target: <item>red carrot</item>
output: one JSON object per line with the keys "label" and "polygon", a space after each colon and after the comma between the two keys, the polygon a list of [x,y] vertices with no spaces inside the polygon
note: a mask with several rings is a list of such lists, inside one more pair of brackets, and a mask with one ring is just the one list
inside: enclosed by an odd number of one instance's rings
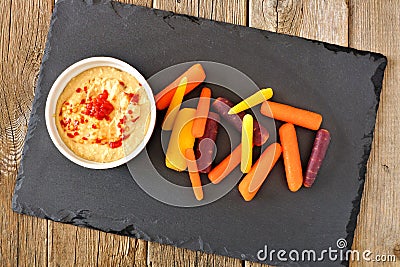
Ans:
{"label": "red carrot", "polygon": [[[238,131],[241,132],[242,130],[242,119],[246,114],[245,112],[241,112],[237,114],[228,114],[230,108],[235,105],[229,100],[221,97],[218,97],[212,105],[213,109],[217,112],[227,121]],[[267,129],[266,129],[256,121],[254,121],[254,127],[253,142],[255,146],[260,146],[264,144],[268,140],[269,136]]]}
{"label": "red carrot", "polygon": [[185,150],[185,156],[187,163],[188,167],[189,175],[194,193],[197,200],[199,200],[199,201],[203,199],[203,193],[201,181],[197,166],[194,152],[192,148],[189,148]]}
{"label": "red carrot", "polygon": [[196,154],[198,168],[200,173],[208,173],[211,171],[214,153],[215,144],[218,132],[220,116],[213,112],[209,112],[205,127],[205,131],[203,136],[197,139],[195,151],[195,156]]}
{"label": "red carrot", "polygon": [[190,92],[205,80],[206,75],[203,68],[202,68],[201,64],[196,64],[192,66],[185,72],[155,96],[156,106],[158,110],[162,110],[168,107],[172,99],[179,84],[183,77],[187,77],[187,85],[185,95]]}
{"label": "red carrot", "polygon": [[211,90],[208,88],[203,88],[200,97],[197,107],[195,118],[193,122],[192,131],[192,133],[195,138],[199,138],[202,137],[205,131],[207,119],[209,111],[210,105]]}
{"label": "red carrot", "polygon": [[295,129],[293,124],[287,123],[280,127],[279,132],[282,148],[286,177],[288,185],[290,191],[295,192],[301,188],[303,182],[302,169],[299,150],[297,138]]}
{"label": "red carrot", "polygon": [[308,164],[303,184],[306,187],[311,187],[313,184],[324,159],[330,142],[330,134],[328,130],[324,129],[320,129],[317,133],[314,142],[310,158]]}
{"label": "red carrot", "polygon": [[297,108],[287,105],[269,101],[265,101],[261,107],[261,113],[266,116],[282,121],[290,123],[306,128],[313,130],[318,130],[322,122],[322,117],[320,114],[313,112]]}

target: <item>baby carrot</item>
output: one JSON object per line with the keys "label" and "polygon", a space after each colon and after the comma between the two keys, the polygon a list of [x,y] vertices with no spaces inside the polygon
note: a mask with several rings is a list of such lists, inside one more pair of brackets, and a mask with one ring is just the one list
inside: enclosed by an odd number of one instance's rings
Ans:
{"label": "baby carrot", "polygon": [[261,113],[266,116],[282,121],[287,122],[306,128],[313,130],[318,130],[322,122],[322,117],[320,114],[313,112],[297,108],[287,105],[269,101],[267,101],[262,104],[261,109]]}
{"label": "baby carrot", "polygon": [[323,161],[330,142],[330,135],[329,131],[324,129],[320,129],[317,133],[309,160],[303,184],[306,187],[311,187],[315,180]]}
{"label": "baby carrot", "polygon": [[231,153],[209,172],[208,177],[210,181],[214,184],[218,184],[220,182],[227,176],[240,164],[241,160],[241,154],[242,146],[240,143]]}
{"label": "baby carrot", "polygon": [[203,136],[204,134],[205,129],[208,115],[209,111],[210,105],[211,90],[208,88],[203,88],[201,93],[196,112],[194,122],[193,121],[192,133],[194,137],[199,138]]}
{"label": "baby carrot", "polygon": [[169,106],[162,125],[162,130],[168,131],[172,130],[175,119],[178,112],[180,108],[184,95],[187,85],[187,78],[183,77],[179,85],[177,90],[176,90],[171,102]]}
{"label": "baby carrot", "polygon": [[185,150],[188,148],[193,148],[195,140],[191,133],[191,131],[194,115],[197,110],[190,108],[184,108],[178,112],[170,138],[167,150],[166,155],[165,163],[168,168],[178,171],[184,171],[187,167],[185,156]]}
{"label": "baby carrot", "polygon": [[236,114],[250,108],[255,106],[269,99],[273,96],[273,91],[270,87],[266,89],[262,89],[250,96],[233,107],[229,110],[228,114]]}
{"label": "baby carrot", "polygon": [[[282,150],[280,145],[278,143],[274,143],[269,146],[266,149],[260,156],[256,163],[252,167],[249,173],[243,178],[238,187],[239,191],[246,202],[252,200],[259,190],[266,179],[271,170],[274,166],[279,158]],[[256,186],[250,191],[250,187],[255,184]]]}
{"label": "baby carrot", "polygon": [[195,196],[198,201],[199,199],[199,201],[203,199],[203,193],[201,181],[196,162],[194,151],[192,148],[189,148],[185,150],[185,156],[187,163],[189,175],[194,193]]}
{"label": "baby carrot", "polygon": [[186,89],[185,95],[192,91],[195,88],[205,80],[206,76],[203,68],[200,64],[196,64],[192,66],[185,72],[155,96],[156,106],[158,110],[162,110],[168,107],[182,78],[186,76],[188,81]]}
{"label": "baby carrot", "polygon": [[[234,127],[237,131],[241,132],[242,126],[242,120],[246,113],[242,112],[235,114],[229,115],[228,113],[230,108],[234,106],[234,105],[231,101],[227,99],[222,97],[218,97],[211,106],[217,113]],[[256,121],[254,121],[253,125],[254,127],[253,142],[255,146],[260,146],[264,144],[268,140],[269,136],[268,130]]]}
{"label": "baby carrot", "polygon": [[297,138],[295,129],[293,124],[287,123],[280,127],[279,134],[282,146],[283,156],[285,168],[286,177],[288,185],[290,191],[295,192],[301,188],[303,182],[302,169],[299,150]]}
{"label": "baby carrot", "polygon": [[200,173],[208,173],[211,171],[214,158],[214,154],[216,147],[216,141],[219,129],[219,125],[220,117],[217,113],[209,112],[203,136],[197,139],[197,143],[195,145],[195,157],[196,155],[198,169]]}
{"label": "baby carrot", "polygon": [[250,171],[252,163],[252,158],[253,136],[253,118],[250,114],[246,114],[243,118],[242,129],[241,142],[242,146],[241,163],[241,169],[242,173],[247,173]]}

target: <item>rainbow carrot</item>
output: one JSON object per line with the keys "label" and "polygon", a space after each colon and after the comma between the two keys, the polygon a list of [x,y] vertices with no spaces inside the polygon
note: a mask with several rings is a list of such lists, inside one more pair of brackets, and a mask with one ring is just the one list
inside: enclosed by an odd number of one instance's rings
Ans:
{"label": "rainbow carrot", "polygon": [[172,130],[175,119],[178,112],[180,108],[184,95],[187,85],[187,78],[183,77],[173,97],[169,106],[162,125],[162,130],[168,131]]}
{"label": "rainbow carrot", "polygon": [[299,150],[297,138],[295,129],[293,124],[287,123],[280,127],[279,134],[282,146],[286,177],[288,185],[290,191],[295,192],[299,190],[303,182],[302,169]]}
{"label": "rainbow carrot", "polygon": [[194,122],[193,121],[192,133],[195,138],[199,138],[203,136],[206,126],[207,119],[209,111],[210,105],[211,90],[208,88],[203,88],[201,93],[196,112]]}
{"label": "rainbow carrot", "polygon": [[172,131],[167,150],[165,162],[167,167],[174,170],[179,171],[184,171],[187,167],[185,156],[185,150],[188,148],[193,148],[195,140],[191,133],[192,126],[194,117],[196,110],[191,108],[184,108],[178,112]]}
{"label": "rainbow carrot", "polygon": [[203,136],[197,139],[195,147],[195,154],[197,161],[198,168],[200,173],[209,173],[212,168],[212,163],[214,159],[214,150],[216,147],[215,143],[217,138],[219,127],[220,116],[216,113],[212,112],[208,112],[208,117],[206,123],[206,128]]}
{"label": "rainbow carrot", "polygon": [[250,171],[252,163],[252,159],[253,137],[253,118],[250,114],[246,114],[243,119],[241,140],[242,146],[241,165],[241,169],[242,173],[247,173]]}
{"label": "rainbow carrot", "polygon": [[325,157],[330,141],[330,134],[328,130],[324,129],[320,129],[317,133],[314,142],[310,158],[308,164],[303,184],[306,187],[311,187],[313,184],[317,176],[319,170]]}
{"label": "rainbow carrot", "polygon": [[322,122],[322,117],[320,114],[313,112],[297,108],[287,105],[269,101],[265,101],[261,107],[261,113],[266,116],[282,121],[290,123],[306,128],[313,130],[318,130]]}
{"label": "rainbow carrot", "polygon": [[[237,131],[241,132],[242,126],[242,120],[246,113],[242,112],[235,114],[229,115],[228,112],[230,108],[234,106],[234,105],[231,101],[227,99],[222,97],[218,97],[212,104],[212,108],[223,118],[233,126]],[[260,146],[264,144],[268,140],[269,136],[268,130],[256,121],[254,121],[253,125],[254,127],[253,142],[255,146]]]}
{"label": "rainbow carrot", "polygon": [[273,90],[270,88],[265,88],[267,89],[262,89],[253,94],[233,107],[229,110],[228,114],[236,114],[243,111],[255,106],[269,99],[273,96]]}
{"label": "rainbow carrot", "polygon": [[187,85],[185,95],[192,91],[195,88],[205,80],[206,76],[203,67],[199,64],[194,64],[185,72],[155,96],[156,106],[158,110],[162,110],[166,108],[170,105],[171,101],[180,82],[183,77],[187,77]]}
{"label": "rainbow carrot", "polygon": [[208,177],[210,181],[214,184],[218,184],[220,182],[234,170],[241,162],[241,153],[242,155],[241,149],[242,145],[240,143],[232,152],[208,173]]}
{"label": "rainbow carrot", "polygon": [[187,163],[189,174],[189,175],[194,193],[195,196],[198,201],[199,199],[199,201],[203,199],[203,193],[201,181],[196,162],[194,151],[192,148],[189,148],[185,150],[185,156]]}
{"label": "rainbow carrot", "polygon": [[254,165],[252,167],[249,173],[243,178],[238,187],[239,191],[246,202],[252,200],[259,190],[266,179],[268,175],[276,163],[280,156],[282,151],[281,147],[278,143],[274,143],[269,146],[266,149],[261,155]]}

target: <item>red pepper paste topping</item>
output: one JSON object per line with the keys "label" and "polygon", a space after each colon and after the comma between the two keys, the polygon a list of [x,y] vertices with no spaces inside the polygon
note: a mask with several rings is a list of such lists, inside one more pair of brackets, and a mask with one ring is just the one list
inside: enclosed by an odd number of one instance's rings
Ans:
{"label": "red pepper paste topping", "polygon": [[118,140],[113,142],[109,142],[109,147],[112,148],[117,148],[121,146],[122,146],[122,139],[120,139]]}
{"label": "red pepper paste topping", "polygon": [[99,94],[94,100],[92,100],[86,104],[86,110],[82,112],[84,113],[82,114],[88,115],[97,119],[100,120],[104,119],[109,120],[109,116],[110,114],[114,109],[113,105],[107,100],[108,96],[108,94],[107,90],[104,90],[103,93]]}

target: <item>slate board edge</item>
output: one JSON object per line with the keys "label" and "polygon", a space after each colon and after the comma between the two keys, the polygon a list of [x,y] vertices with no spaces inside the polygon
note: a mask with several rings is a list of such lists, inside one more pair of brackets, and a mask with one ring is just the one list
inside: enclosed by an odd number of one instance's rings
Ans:
{"label": "slate board edge", "polygon": [[[374,85],[376,97],[376,103],[374,109],[374,124],[368,129],[366,129],[366,135],[365,133],[366,140],[364,144],[364,152],[363,161],[359,163],[360,168],[359,181],[360,183],[357,197],[352,201],[353,207],[346,229],[347,234],[346,238],[347,244],[347,249],[350,250],[352,246],[356,227],[357,223],[357,219],[360,211],[360,205],[365,183],[366,170],[366,165],[370,156],[376,123],[376,119],[377,113],[379,106],[383,80],[384,74],[385,69],[387,65],[387,58],[383,56],[384,60],[378,67],[375,73],[371,78],[371,81]],[[348,266],[350,262],[346,261],[343,261],[342,264]]]}
{"label": "slate board edge", "polygon": [[[128,225],[123,231],[107,231],[103,229],[99,229],[81,222],[83,220],[75,221],[65,221],[61,218],[53,218],[47,215],[44,210],[40,210],[40,215],[34,214],[28,206],[19,204],[17,199],[18,195],[17,193],[23,181],[24,176],[23,161],[24,156],[30,148],[26,143],[34,134],[38,119],[44,119],[39,118],[35,115],[39,101],[43,96],[39,89],[43,75],[42,71],[45,67],[51,48],[50,44],[52,36],[51,29],[57,19],[57,10],[59,5],[70,0],[59,0],[56,4],[52,15],[50,25],[43,57],[36,86],[35,95],[32,106],[32,110],[28,125],[28,130],[25,139],[25,143],[22,154],[22,158],[17,177],[14,193],[12,199],[12,210],[18,213],[29,215],[64,223],[90,228],[116,234],[138,238],[148,241],[158,241],[133,235],[125,230],[131,226]],[[383,62],[380,64],[371,80],[374,85],[376,97],[375,111],[373,116],[376,122],[377,110],[379,106],[380,95],[382,87],[383,76],[387,63],[387,58],[383,55],[379,53],[356,49],[320,41],[285,34],[277,33],[239,25],[211,20],[213,23],[226,25],[227,24],[232,27],[245,28],[262,33],[267,39],[269,35],[284,35],[291,38],[300,39],[323,45],[327,49],[336,52],[341,52],[352,53],[355,55],[370,55],[375,61],[383,58]],[[375,126],[375,122],[372,126],[366,129],[363,161],[359,163],[360,167],[360,173],[359,178],[360,184],[357,197],[353,201],[353,209],[346,230],[347,234],[346,239],[348,244],[347,248],[350,250],[353,242],[355,228],[357,223],[357,219],[360,209],[360,204],[365,182],[366,164],[370,155]],[[171,17],[178,16],[187,18],[194,23],[201,21],[210,21],[210,20],[157,9],[128,4],[107,0],[83,0],[87,5],[110,4],[113,10],[118,14],[118,7],[127,6],[133,6],[136,8],[153,10],[156,15],[167,14],[162,17]],[[269,264],[279,264],[280,262],[269,262]],[[243,257],[236,257],[243,260],[249,258]],[[343,265],[348,265],[348,262],[342,262]],[[170,244],[179,247],[179,244]],[[80,217],[79,212],[75,216]],[[256,258],[252,261],[258,261]]]}
{"label": "slate board edge", "polygon": [[56,2],[51,18],[44,51],[42,58],[42,62],[40,67],[35,89],[31,112],[28,124],[28,129],[25,137],[23,150],[22,152],[20,164],[17,175],[14,192],[12,198],[12,209],[19,213],[23,212],[18,207],[17,201],[18,195],[17,193],[23,182],[24,175],[24,171],[23,160],[25,155],[29,150],[29,146],[26,142],[34,136],[34,131],[36,127],[38,118],[35,114],[38,107],[40,103],[40,99],[45,96],[43,96],[40,91],[40,85],[42,81],[43,77],[43,70],[48,60],[51,49],[50,43],[52,38],[52,28],[57,20],[57,11],[59,3],[65,1],[61,0]]}
{"label": "slate board edge", "polygon": [[[341,52],[352,53],[355,55],[360,55],[364,56],[369,54],[376,60],[383,58],[387,61],[386,56],[380,53],[348,47],[321,41],[282,33],[273,32],[268,30],[264,30],[257,28],[235,24],[227,22],[218,21],[210,19],[183,14],[176,13],[171,11],[161,10],[159,9],[118,2],[119,1],[107,0],[98,0],[98,3],[94,4],[110,4],[111,8],[118,14],[118,7],[128,6],[132,6],[141,9],[153,10],[158,16],[160,12],[161,13],[165,14],[164,17],[169,18],[176,16],[179,17],[183,17],[188,19],[194,23],[202,21],[207,22],[211,22],[217,24],[224,25],[228,25],[232,27],[243,28],[249,29],[256,32],[263,34],[267,39],[269,35],[285,36],[291,38],[304,40],[323,45],[327,49],[334,52]],[[82,0],[89,5],[93,5],[93,0]],[[58,4],[61,2],[72,1],[70,0],[60,0],[56,2]]]}

